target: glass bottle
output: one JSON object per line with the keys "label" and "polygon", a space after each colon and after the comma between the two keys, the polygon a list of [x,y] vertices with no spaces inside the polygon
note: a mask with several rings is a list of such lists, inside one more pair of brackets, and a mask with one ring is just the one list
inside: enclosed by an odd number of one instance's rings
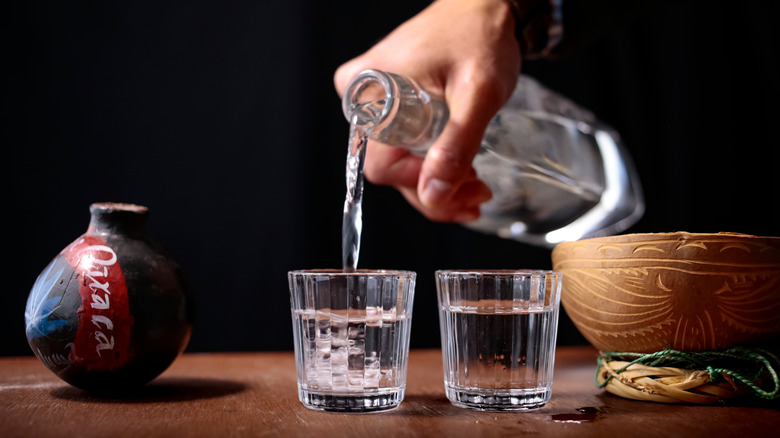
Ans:
{"label": "glass bottle", "polygon": [[[645,209],[640,182],[632,161],[615,131],[597,120],[594,115],[566,98],[547,89],[530,77],[521,74],[512,97],[490,122],[473,165],[478,175],[493,191],[492,199],[482,204],[480,219],[464,225],[475,230],[544,247],[552,247],[561,242],[620,233],[638,221]],[[342,100],[342,110],[351,124],[366,125],[371,140],[402,148],[423,157],[447,124],[449,113],[445,102],[429,94],[410,78],[377,70],[367,70],[355,76],[348,86]]]}

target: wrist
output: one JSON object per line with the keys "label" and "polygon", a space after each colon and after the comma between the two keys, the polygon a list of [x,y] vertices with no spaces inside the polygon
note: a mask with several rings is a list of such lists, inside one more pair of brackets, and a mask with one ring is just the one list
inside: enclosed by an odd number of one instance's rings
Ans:
{"label": "wrist", "polygon": [[515,36],[520,46],[522,56],[527,59],[539,58],[548,54],[562,39],[563,29],[561,12],[563,0],[504,0],[509,4],[515,20]]}

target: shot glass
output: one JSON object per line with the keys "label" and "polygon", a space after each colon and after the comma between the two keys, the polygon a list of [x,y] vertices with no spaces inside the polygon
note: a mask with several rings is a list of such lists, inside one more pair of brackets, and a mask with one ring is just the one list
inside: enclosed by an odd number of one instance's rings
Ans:
{"label": "shot glass", "polygon": [[409,271],[360,270],[351,273],[335,270],[297,270],[288,273],[290,291],[299,400],[309,409],[342,412],[368,412],[388,410],[397,407],[404,398],[415,281],[416,273]]}
{"label": "shot glass", "polygon": [[530,410],[542,407],[550,400],[551,393],[562,275],[555,271],[529,270],[444,270],[436,272],[443,360],[444,381],[447,398],[456,406],[481,410]]}

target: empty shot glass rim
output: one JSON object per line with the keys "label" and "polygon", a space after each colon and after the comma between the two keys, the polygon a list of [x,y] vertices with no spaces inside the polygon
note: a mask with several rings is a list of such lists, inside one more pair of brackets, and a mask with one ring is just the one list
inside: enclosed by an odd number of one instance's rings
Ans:
{"label": "empty shot glass rim", "polygon": [[457,278],[492,277],[509,277],[513,278],[524,277],[529,278],[547,276],[554,276],[559,277],[563,275],[560,271],[543,269],[442,269],[435,272],[437,277],[443,276]]}
{"label": "empty shot glass rim", "polygon": [[[560,271],[541,269],[452,269],[452,270],[436,270],[436,287],[439,306],[451,306],[450,302],[469,303],[457,305],[481,313],[515,313],[521,309],[527,310],[532,309],[542,310],[559,308],[563,275]],[[494,282],[501,282],[512,287],[496,288]]]}

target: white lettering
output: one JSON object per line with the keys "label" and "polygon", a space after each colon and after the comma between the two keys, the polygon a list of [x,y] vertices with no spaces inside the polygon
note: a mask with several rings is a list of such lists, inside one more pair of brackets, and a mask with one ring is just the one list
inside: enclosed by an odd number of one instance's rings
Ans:
{"label": "white lettering", "polygon": [[[106,279],[109,275],[108,267],[117,263],[117,255],[110,247],[103,245],[91,245],[79,251],[79,258],[82,252],[87,252],[89,255],[83,258],[82,266],[87,271],[85,275],[90,282],[88,286],[93,293],[91,296],[92,300],[90,304],[92,309],[106,310],[110,309],[110,297],[111,293],[109,289],[110,285],[108,281],[102,282],[95,279],[101,277]],[[113,350],[115,343],[114,337],[107,335],[101,331],[96,331],[94,337],[97,342],[96,351],[100,357],[102,350]],[[103,315],[93,315],[91,320],[94,325],[100,329],[101,325],[105,326],[105,330],[113,330],[114,326],[112,320]],[[108,258],[98,258],[102,253],[108,253]]]}
{"label": "white lettering", "polygon": [[98,270],[94,271],[89,271],[87,272],[87,276],[94,280],[93,276],[94,277],[106,277],[108,274],[108,270],[106,266],[103,266],[103,270],[102,271]]}
{"label": "white lettering", "polygon": [[91,307],[97,309],[110,309],[110,303],[109,296],[101,297],[95,294],[92,294],[92,298],[93,302],[91,303]]}
{"label": "white lettering", "polygon": [[93,324],[99,328],[100,328],[100,324],[104,324],[107,330],[113,330],[113,323],[110,319],[105,316],[101,315],[93,315],[91,320]]}
{"label": "white lettering", "polygon": [[98,289],[110,295],[110,291],[108,290],[109,286],[109,282],[103,283],[101,283],[97,281],[93,278],[91,276],[87,275],[87,279],[88,278],[93,281],[87,286],[94,292]]}
{"label": "white lettering", "polygon": [[38,356],[43,363],[49,368],[55,368],[69,364],[68,359],[63,355],[59,353],[54,353],[48,356],[43,354],[38,348],[37,350]]}
{"label": "white lettering", "polygon": [[86,251],[95,252],[106,252],[110,254],[110,258],[106,260],[100,259],[94,256],[90,256],[89,258],[92,265],[110,266],[115,264],[117,260],[116,254],[110,247],[103,245],[91,245],[79,251],[79,257],[82,252]]}
{"label": "white lettering", "polygon": [[96,347],[96,351],[100,357],[101,350],[110,349],[114,349],[114,338],[112,335],[110,339],[102,332],[99,331],[95,333],[95,339],[100,343]]}

